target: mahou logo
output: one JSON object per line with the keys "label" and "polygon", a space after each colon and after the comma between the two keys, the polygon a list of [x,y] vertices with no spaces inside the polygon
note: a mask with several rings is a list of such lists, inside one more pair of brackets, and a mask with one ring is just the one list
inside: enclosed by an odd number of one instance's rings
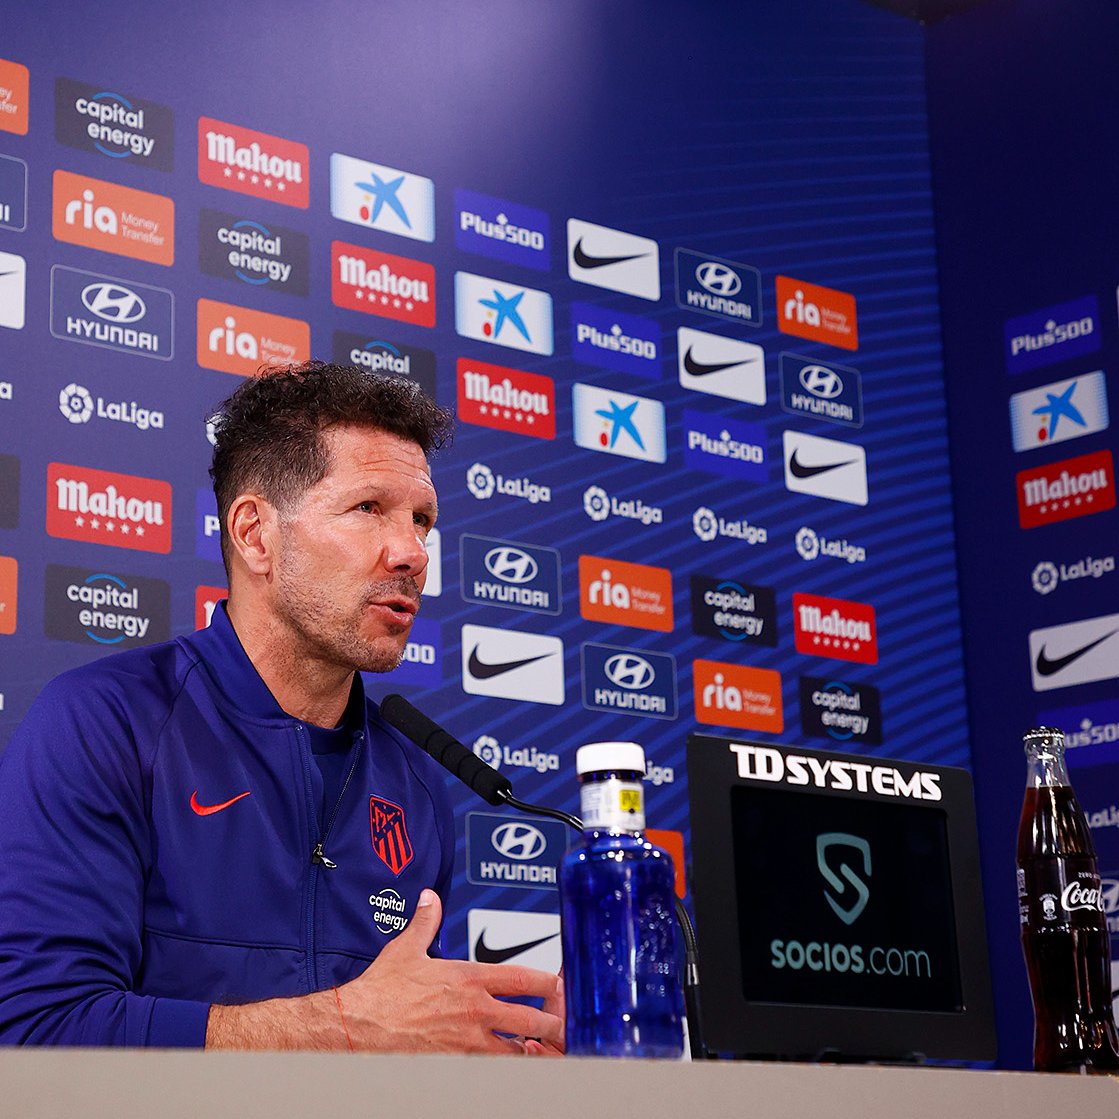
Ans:
{"label": "mahou logo", "polygon": [[1112,509],[1116,503],[1113,460],[1111,452],[1105,450],[1052,463],[1042,467],[1019,472],[1016,477],[1020,526],[1025,530]]}
{"label": "mahou logo", "polygon": [[669,569],[627,562],[602,556],[581,555],[579,559],[580,613],[585,619],[671,633],[673,627],[673,609],[671,575]]}
{"label": "mahou logo", "polygon": [[511,368],[460,358],[457,363],[458,383],[458,416],[463,421],[500,430],[549,440],[555,438],[555,410],[554,383],[551,378]]}
{"label": "mahou logo", "polygon": [[825,657],[865,664],[876,664],[878,660],[877,634],[874,608],[868,604],[803,593],[793,593],[795,647],[799,653]]}
{"label": "mahou logo", "polygon": [[201,367],[243,376],[255,376],[262,365],[274,364],[281,365],[306,361],[310,356],[310,327],[303,321],[201,298],[197,306],[197,362]]}
{"label": "mahou logo", "polygon": [[196,587],[195,596],[195,629],[202,629],[208,627],[211,623],[214,612],[221,601],[227,597],[228,593],[227,588],[208,585],[201,585]]}
{"label": "mahou logo", "polygon": [[781,679],[779,672],[729,663],[700,659],[693,662],[694,703],[697,722],[709,725],[724,726],[779,734],[784,730]]}
{"label": "mahou logo", "polygon": [[168,554],[171,548],[172,488],[165,481],[58,463],[48,465],[46,531],[52,537]]}
{"label": "mahou logo", "polygon": [[435,326],[435,269],[430,264],[334,240],[332,244],[332,302],[337,306],[428,327]]}
{"label": "mahou logo", "polygon": [[779,329],[784,333],[854,351],[858,349],[856,302],[854,296],[849,293],[778,275],[776,279],[777,312]]}
{"label": "mahou logo", "polygon": [[300,208],[309,206],[309,188],[308,177],[309,153],[306,145],[210,118],[200,117],[198,127],[198,175],[202,183]]}

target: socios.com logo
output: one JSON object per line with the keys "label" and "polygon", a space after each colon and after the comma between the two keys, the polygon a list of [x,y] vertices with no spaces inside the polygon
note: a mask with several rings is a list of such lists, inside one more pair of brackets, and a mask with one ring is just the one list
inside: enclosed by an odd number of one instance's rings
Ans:
{"label": "socios.com logo", "polygon": [[490,549],[484,556],[484,566],[494,577],[507,583],[518,584],[529,582],[535,578],[539,570],[537,562],[532,556],[518,548],[507,546]]}
{"label": "socios.com logo", "polygon": [[[847,925],[852,925],[865,909],[870,895],[869,887],[847,861],[838,857],[836,868],[829,864],[833,852],[840,852],[845,848],[856,853],[860,857],[862,874],[868,879],[871,875],[871,856],[869,843],[860,837],[848,833],[828,832],[817,835],[816,843],[818,868],[825,881],[836,893],[832,893],[825,889],[824,896],[832,910]],[[855,892],[852,899],[851,888]]]}
{"label": "socios.com logo", "polygon": [[59,396],[59,409],[63,416],[73,424],[86,423],[90,418],[93,411],[93,403],[91,395],[87,389],[75,383],[71,383],[61,390]]}
{"label": "socios.com logo", "polygon": [[716,261],[707,261],[697,267],[695,273],[696,279],[702,287],[713,294],[725,296],[735,295],[742,287],[741,279],[732,269]]}
{"label": "socios.com logo", "polygon": [[130,289],[121,285],[105,282],[101,282],[88,285],[81,291],[81,301],[90,312],[104,320],[120,324],[133,323],[143,318],[147,312],[146,304],[140,296]]}
{"label": "socios.com logo", "polygon": [[491,845],[500,855],[518,861],[523,861],[537,858],[543,853],[547,845],[546,836],[537,828],[527,823],[511,822],[497,826],[491,834]]}
{"label": "socios.com logo", "polygon": [[648,688],[655,680],[655,671],[649,661],[637,655],[623,653],[609,657],[604,666],[604,671],[608,679],[618,687],[632,690]]}

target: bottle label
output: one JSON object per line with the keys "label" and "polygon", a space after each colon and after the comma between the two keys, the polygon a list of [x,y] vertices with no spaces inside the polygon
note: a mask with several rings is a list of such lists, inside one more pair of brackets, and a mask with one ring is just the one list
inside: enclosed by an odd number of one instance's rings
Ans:
{"label": "bottle label", "polygon": [[581,811],[585,829],[624,832],[642,831],[645,827],[645,817],[643,803],[643,789],[640,782],[623,781],[617,778],[608,778],[602,781],[585,783],[581,788]]}
{"label": "bottle label", "polygon": [[1095,860],[1087,856],[1070,856],[1061,859],[1051,858],[1034,860],[1018,870],[1018,884],[1020,923],[1038,929],[1051,927],[1099,928],[1104,918],[1101,884]]}

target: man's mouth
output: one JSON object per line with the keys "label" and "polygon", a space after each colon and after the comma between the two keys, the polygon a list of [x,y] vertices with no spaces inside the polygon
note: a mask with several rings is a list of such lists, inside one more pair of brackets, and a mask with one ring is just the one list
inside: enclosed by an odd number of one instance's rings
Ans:
{"label": "man's mouth", "polygon": [[403,619],[414,617],[418,610],[418,603],[408,598],[391,598],[393,599],[375,600],[372,605],[387,607]]}

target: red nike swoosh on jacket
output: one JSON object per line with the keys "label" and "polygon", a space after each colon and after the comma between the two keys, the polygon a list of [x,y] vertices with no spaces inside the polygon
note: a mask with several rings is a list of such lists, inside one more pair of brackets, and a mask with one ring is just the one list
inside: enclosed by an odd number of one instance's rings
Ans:
{"label": "red nike swoosh on jacket", "polygon": [[190,806],[195,813],[200,816],[206,816],[217,813],[227,808],[241,799],[249,795],[251,791],[246,791],[224,802],[212,805],[203,805],[198,802],[197,797],[197,789],[191,794]]}

